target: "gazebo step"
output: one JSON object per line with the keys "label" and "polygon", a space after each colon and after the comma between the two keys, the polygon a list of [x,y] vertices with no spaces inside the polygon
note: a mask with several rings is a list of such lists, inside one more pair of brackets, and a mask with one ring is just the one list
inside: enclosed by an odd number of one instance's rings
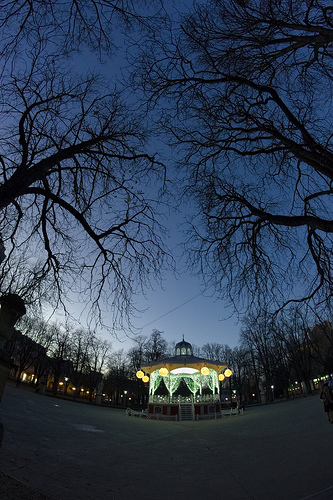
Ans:
{"label": "gazebo step", "polygon": [[180,410],[179,419],[183,421],[186,420],[194,420],[193,410],[193,406],[190,404],[181,404],[180,406]]}

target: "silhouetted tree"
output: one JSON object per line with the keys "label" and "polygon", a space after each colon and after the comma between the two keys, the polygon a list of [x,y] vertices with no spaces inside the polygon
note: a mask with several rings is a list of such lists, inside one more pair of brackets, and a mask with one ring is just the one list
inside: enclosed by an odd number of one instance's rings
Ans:
{"label": "silhouetted tree", "polygon": [[109,358],[109,354],[111,350],[111,344],[106,340],[99,337],[95,334],[91,335],[91,340],[88,347],[87,366],[87,379],[89,390],[89,401],[92,402],[93,391],[97,389],[99,384],[103,378],[103,374],[106,363]]}
{"label": "silhouetted tree", "polygon": [[231,351],[229,347],[229,346],[215,342],[211,343],[207,343],[202,346],[201,351],[202,353],[207,359],[214,360],[227,363],[226,358],[227,357],[228,357],[230,362],[230,359]]}
{"label": "silhouetted tree", "polygon": [[147,341],[147,337],[145,336],[139,335],[134,339],[135,343],[134,347],[130,348],[127,353],[128,358],[130,367],[134,374],[139,370],[141,366],[145,361],[145,353]]}
{"label": "silhouetted tree", "polygon": [[[307,318],[304,318],[301,311],[292,309],[289,314],[285,314],[281,317],[278,325],[274,333],[277,339],[281,341],[280,356],[282,360],[287,358],[289,366],[289,379],[304,381],[306,392],[311,393],[310,379],[314,376],[314,359],[311,346],[311,341],[309,335],[309,326]],[[280,373],[283,371],[280,368]]]}
{"label": "silhouetted tree", "polygon": [[273,334],[274,322],[272,318],[269,314],[263,312],[255,316],[248,316],[244,321],[244,327],[241,332],[240,338],[242,347],[250,352],[254,367],[254,371],[257,381],[257,392],[263,393],[265,388],[266,397],[270,400],[273,396],[271,388],[274,384],[274,376],[279,365],[279,352],[276,348],[276,342]]}
{"label": "silhouetted tree", "polygon": [[[133,2],[111,2],[107,0],[71,1],[67,2],[10,0],[1,8],[0,45],[2,60],[0,106],[1,110],[0,199],[0,233],[7,249],[0,277],[2,291],[12,290],[21,294],[27,301],[41,297],[41,289],[56,308],[60,304],[67,310],[66,298],[73,293],[81,293],[80,301],[90,303],[96,318],[102,321],[101,303],[110,308],[114,322],[122,323],[123,316],[130,314],[132,306],[131,297],[133,292],[148,285],[150,278],[157,277],[165,262],[157,211],[157,191],[163,192],[166,171],[146,145],[148,130],[145,115],[135,111],[133,102],[127,102],[115,85],[115,80],[102,78],[102,68],[98,74],[83,70],[77,59],[80,50],[85,50],[85,68],[89,67],[89,56],[95,67],[98,63],[94,49],[101,55],[110,55],[112,33],[119,17],[126,22],[139,18],[133,7]],[[15,272],[22,264],[23,255],[24,273]]]}
{"label": "silhouetted tree", "polygon": [[250,353],[248,349],[245,349],[241,347],[235,347],[232,351],[232,358],[230,362],[230,366],[232,370],[232,375],[233,387],[237,392],[238,401],[240,406],[242,406],[244,402],[249,400],[249,396],[251,389],[251,381],[253,384],[253,375],[251,371]]}
{"label": "silhouetted tree", "polygon": [[220,296],[229,298],[232,303],[244,301],[246,306],[267,303],[276,310],[292,300],[324,304],[332,296],[333,270],[333,232],[332,205],[333,195],[332,128],[331,97],[333,88],[332,57],[333,23],[332,7],[323,0],[275,0],[264,2],[241,2],[236,0],[196,2],[191,12],[177,22],[170,18],[158,32],[154,24],[146,45],[141,41],[142,60],[134,75],[134,81],[144,86],[149,104],[156,105],[155,112],[161,111],[160,122],[169,135],[187,181],[187,191],[197,203],[198,211],[192,222],[192,236],[188,240],[192,267],[194,262],[208,285],[213,285]]}
{"label": "silhouetted tree", "polygon": [[306,334],[307,344],[307,348],[310,352],[315,364],[315,371],[314,376],[321,375],[333,374],[333,329],[330,321],[321,321],[312,328],[307,328]]}
{"label": "silhouetted tree", "polygon": [[106,375],[105,384],[105,391],[112,396],[112,402],[118,404],[122,402],[121,396],[124,396],[124,390],[126,390],[128,378],[129,378],[130,372],[126,356],[123,349],[121,349],[112,353],[109,359],[109,363],[108,370]]}
{"label": "silhouetted tree", "polygon": [[167,352],[167,342],[162,336],[163,332],[157,331],[159,330],[154,329],[152,333],[148,339],[145,345],[145,362],[151,362],[156,361],[166,356]]}
{"label": "silhouetted tree", "polygon": [[65,376],[69,378],[72,372],[73,368],[72,364],[70,360],[71,356],[71,332],[69,328],[58,324],[53,324],[52,327],[53,332],[52,339],[52,343],[49,349],[49,353],[52,370],[53,380],[52,392],[55,397],[57,395],[60,378]]}
{"label": "silhouetted tree", "polygon": [[74,397],[80,397],[80,390],[85,381],[86,375],[88,371],[88,367],[89,363],[88,358],[88,352],[92,337],[91,333],[87,330],[83,328],[71,331],[70,336],[70,354],[69,354],[72,365],[72,369],[70,379],[76,390],[75,391]]}
{"label": "silhouetted tree", "polygon": [[13,335],[6,345],[6,350],[14,360],[18,363],[17,382],[19,383],[22,372],[27,370],[32,367],[34,368],[35,382],[38,382],[39,378],[46,374],[48,366],[47,357],[47,352],[52,341],[52,328],[44,321],[24,315],[17,324],[20,330],[15,329]]}

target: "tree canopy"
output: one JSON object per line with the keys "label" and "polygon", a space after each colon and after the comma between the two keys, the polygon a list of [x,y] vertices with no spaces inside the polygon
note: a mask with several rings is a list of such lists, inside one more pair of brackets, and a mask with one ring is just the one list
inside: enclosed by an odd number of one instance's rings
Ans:
{"label": "tree canopy", "polygon": [[333,8],[324,1],[281,0],[259,1],[212,1],[195,3],[193,10],[183,16],[178,25],[171,19],[158,34],[149,32],[133,82],[144,86],[147,102],[161,116],[158,120],[178,153],[179,163],[186,181],[185,190],[197,203],[197,212],[193,218],[188,244],[191,263],[195,262],[206,283],[214,286],[220,297],[227,297],[237,306],[240,300],[247,306],[260,302],[278,310],[290,301],[324,304],[329,301],[332,293],[333,238],[332,201],[332,103]]}
{"label": "tree canopy", "polygon": [[[151,278],[158,279],[168,263],[159,214],[171,159],[156,155],[164,153],[162,140],[168,143],[179,168],[182,192],[176,200],[188,196],[195,208],[186,244],[191,268],[200,273],[205,284],[237,307],[268,304],[274,311],[293,301],[325,306],[331,299],[333,262],[332,247],[333,222],[332,215],[332,72],[333,8],[323,0],[217,1],[179,2],[177,12],[172,2],[149,4],[129,0],[45,1],[8,0],[0,13],[0,47],[2,55],[0,104],[1,124],[0,234],[7,250],[0,277],[1,290],[20,293],[30,303],[40,299],[67,307],[70,299],[77,296],[80,303],[90,304],[102,323],[111,310],[114,328],[122,326],[124,317],[133,311],[133,295],[149,286]],[[123,80],[120,86],[116,69],[127,45],[130,64],[123,62]]]}
{"label": "tree canopy", "polygon": [[[116,45],[115,36],[119,22],[126,24],[141,21],[128,1],[91,0],[87,2],[22,0],[5,2],[0,15],[0,47],[2,55],[0,104],[1,119],[0,190],[0,233],[6,249],[6,259],[2,265],[0,279],[2,292],[10,290],[21,294],[29,304],[44,298],[55,306],[61,304],[67,309],[70,299],[78,296],[81,303],[90,304],[101,321],[120,326],[125,315],[129,315],[133,306],[132,295],[148,286],[150,278],[158,278],[164,266],[166,255],[158,209],[165,186],[165,169],[147,142],[149,131],[146,117],[141,113],[133,100],[125,99],[117,85],[114,73],[108,73],[100,61],[107,56],[109,68]],[[108,310],[112,318],[105,319]]]}

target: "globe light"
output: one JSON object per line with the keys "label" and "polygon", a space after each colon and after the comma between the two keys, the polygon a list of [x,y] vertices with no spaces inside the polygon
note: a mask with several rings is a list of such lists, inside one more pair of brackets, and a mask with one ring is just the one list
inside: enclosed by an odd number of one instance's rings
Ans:
{"label": "globe light", "polygon": [[203,375],[207,375],[209,374],[209,370],[207,366],[206,368],[205,366],[201,368],[201,372]]}
{"label": "globe light", "polygon": [[224,374],[226,377],[230,377],[232,375],[232,371],[228,368],[227,368],[224,373]]}
{"label": "globe light", "polygon": [[149,381],[149,377],[146,375],[145,374],[142,378],[142,380],[145,384],[146,383]]}
{"label": "globe light", "polygon": [[159,374],[163,377],[167,376],[168,374],[169,373],[167,368],[163,367],[159,370]]}
{"label": "globe light", "polygon": [[219,381],[223,381],[225,379],[225,375],[223,374],[219,374],[218,377]]}
{"label": "globe light", "polygon": [[142,379],[144,376],[144,372],[140,370],[136,372],[136,374],[137,378]]}

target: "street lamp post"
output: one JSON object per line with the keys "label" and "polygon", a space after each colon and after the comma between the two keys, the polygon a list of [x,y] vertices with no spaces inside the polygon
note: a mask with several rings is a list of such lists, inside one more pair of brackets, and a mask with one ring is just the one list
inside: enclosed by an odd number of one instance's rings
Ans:
{"label": "street lamp post", "polygon": [[274,401],[274,385],[271,385],[272,397],[272,401]]}
{"label": "street lamp post", "polygon": [[64,393],[66,396],[67,392],[69,379],[68,377],[64,377],[65,382],[65,386]]}

